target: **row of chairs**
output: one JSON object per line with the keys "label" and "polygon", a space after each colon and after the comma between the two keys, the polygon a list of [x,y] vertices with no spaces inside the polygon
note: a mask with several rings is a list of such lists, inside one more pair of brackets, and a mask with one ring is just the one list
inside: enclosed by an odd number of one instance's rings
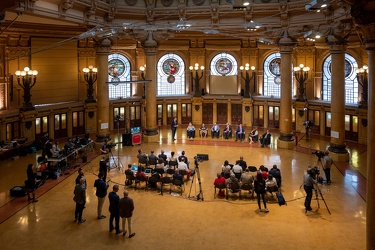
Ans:
{"label": "row of chairs", "polygon": [[[254,199],[254,190],[253,185],[246,183],[241,185],[238,183],[231,183],[229,187],[226,184],[222,183],[220,184],[218,184],[214,185],[214,199],[216,199],[217,195],[217,190],[222,191],[220,190],[225,190],[225,197],[228,201],[229,194],[228,192],[229,190],[232,194],[237,193],[239,194],[239,198],[241,201],[242,197],[242,191],[248,191],[250,195],[251,193],[251,198]],[[271,197],[273,197],[273,193],[277,193],[279,190],[280,189],[276,186],[272,187],[268,187],[267,190],[271,195]]]}

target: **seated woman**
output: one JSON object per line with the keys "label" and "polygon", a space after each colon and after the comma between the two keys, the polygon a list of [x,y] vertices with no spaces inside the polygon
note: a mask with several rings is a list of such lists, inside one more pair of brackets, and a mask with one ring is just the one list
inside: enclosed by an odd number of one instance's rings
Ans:
{"label": "seated woman", "polygon": [[204,123],[202,123],[201,127],[199,129],[200,133],[200,137],[202,137],[202,138],[207,136],[208,132],[208,128],[206,127]]}
{"label": "seated woman", "polygon": [[[225,184],[225,178],[219,173],[217,173],[217,177],[214,181],[214,185],[216,186],[220,184],[226,185]],[[225,194],[224,189],[219,189],[218,195],[221,197],[225,197]]]}
{"label": "seated woman", "polygon": [[275,178],[270,174],[269,174],[267,179],[265,183],[266,183],[266,187],[267,191],[271,193],[272,195],[272,193],[277,191],[278,189],[277,182]]}
{"label": "seated woman", "polygon": [[136,177],[145,177],[143,178],[147,179],[147,175],[144,173],[143,168],[140,168],[139,166],[137,173],[136,172]]}
{"label": "seated woman", "polygon": [[225,160],[225,161],[222,167],[222,172],[225,179],[226,179],[230,178],[231,168],[230,164],[229,164],[228,160]]}
{"label": "seated woman", "polygon": [[189,124],[187,128],[187,135],[189,139],[190,140],[194,140],[195,136],[195,128],[190,121]]}
{"label": "seated woman", "polygon": [[248,137],[249,143],[250,144],[258,142],[258,132],[257,127],[254,127],[252,131],[250,133]]}

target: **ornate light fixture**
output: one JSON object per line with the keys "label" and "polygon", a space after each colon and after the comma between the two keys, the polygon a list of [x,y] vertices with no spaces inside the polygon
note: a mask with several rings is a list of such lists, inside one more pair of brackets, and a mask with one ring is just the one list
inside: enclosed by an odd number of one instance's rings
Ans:
{"label": "ornate light fixture", "polygon": [[359,107],[362,108],[367,108],[368,102],[368,66],[366,65],[365,64],[362,68],[356,69],[357,80],[359,84],[360,84],[362,88],[361,99]]}
{"label": "ornate light fixture", "polygon": [[[140,67],[141,75],[142,79],[145,80],[146,80],[145,77],[145,75],[146,65]],[[144,81],[143,85],[143,94],[142,98],[145,99],[146,97],[146,84]]]}
{"label": "ornate light fixture", "polygon": [[[201,93],[199,88],[200,88],[199,82],[200,80],[203,76],[205,67],[204,66],[200,66],[199,68],[199,64],[197,63],[195,63],[194,67],[192,66],[189,67],[191,75],[192,82],[193,80],[194,82],[195,90],[194,97],[201,97]],[[199,78],[198,72],[200,68],[201,71],[201,75]],[[193,68],[195,71],[195,78],[193,75]]]}
{"label": "ornate light fixture", "polygon": [[83,70],[84,78],[88,85],[87,90],[87,99],[84,101],[87,103],[92,103],[96,102],[96,101],[93,96],[94,92],[93,84],[96,82],[97,78],[97,68],[95,68],[91,65],[87,68],[83,68]]}
{"label": "ornate light fixture", "polygon": [[32,105],[31,100],[31,89],[36,83],[37,76],[38,72],[37,70],[32,70],[28,67],[25,67],[23,71],[18,70],[14,73],[17,77],[18,84],[23,88],[24,92],[23,98],[24,100],[23,106],[19,110],[25,111],[29,110],[33,110],[36,108]]}
{"label": "ornate light fixture", "polygon": [[[244,96],[245,98],[249,98],[251,97],[250,90],[250,82],[253,78],[254,80],[254,93],[256,93],[255,74],[255,66],[251,66],[247,63],[246,62],[245,66],[240,66],[241,73],[241,77],[245,80],[245,89]],[[251,78],[249,75],[249,69],[253,70],[252,71]],[[243,75],[243,70],[247,71],[246,72],[245,78]]]}
{"label": "ornate light fixture", "polygon": [[308,73],[310,69],[309,67],[306,67],[302,64],[298,65],[300,66],[294,67],[294,73],[296,80],[299,84],[298,92],[298,96],[297,100],[300,101],[306,101],[305,88],[305,83],[308,78]]}

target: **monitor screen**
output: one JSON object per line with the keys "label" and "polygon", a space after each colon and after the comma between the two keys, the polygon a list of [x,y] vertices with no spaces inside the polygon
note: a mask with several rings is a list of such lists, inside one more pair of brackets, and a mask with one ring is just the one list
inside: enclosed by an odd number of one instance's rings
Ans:
{"label": "monitor screen", "polygon": [[145,174],[150,174],[152,171],[152,169],[148,168],[146,169],[145,170]]}
{"label": "monitor screen", "polygon": [[131,128],[131,134],[141,133],[140,132],[140,127],[135,127]]}
{"label": "monitor screen", "polygon": [[132,167],[132,171],[138,171],[138,166],[134,165]]}

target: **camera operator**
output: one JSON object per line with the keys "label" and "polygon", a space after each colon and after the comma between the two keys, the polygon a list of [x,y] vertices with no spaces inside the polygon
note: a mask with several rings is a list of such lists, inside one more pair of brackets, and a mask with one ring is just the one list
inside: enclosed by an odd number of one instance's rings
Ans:
{"label": "camera operator", "polygon": [[313,193],[314,186],[317,182],[316,180],[317,168],[311,168],[309,165],[307,172],[304,176],[303,183],[304,181],[304,189],[306,193],[305,203],[304,203],[306,211],[310,211],[312,210],[311,205],[311,201]]}
{"label": "camera operator", "polygon": [[329,184],[331,183],[331,180],[330,175],[331,177],[330,171],[332,163],[332,159],[329,155],[329,151],[327,149],[324,154],[325,154],[324,159],[323,157],[324,162],[323,164],[323,168],[326,178],[326,183]]}
{"label": "camera operator", "polygon": [[100,150],[101,154],[108,154],[109,150],[107,147],[108,140],[106,138],[103,143],[101,145]]}

